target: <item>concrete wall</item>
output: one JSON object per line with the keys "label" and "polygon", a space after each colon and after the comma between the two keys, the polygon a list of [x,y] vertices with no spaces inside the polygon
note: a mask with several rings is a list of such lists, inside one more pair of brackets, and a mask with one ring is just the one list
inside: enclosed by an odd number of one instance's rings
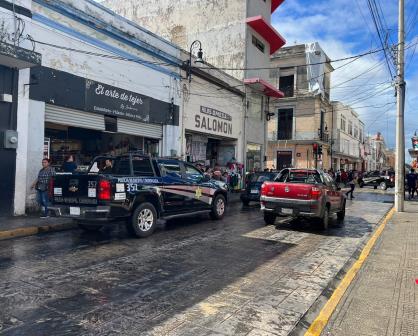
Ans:
{"label": "concrete wall", "polygon": [[[182,48],[188,50],[193,41],[197,39],[201,41],[205,61],[218,67],[243,68],[245,64],[245,42],[246,37],[244,21],[246,17],[246,3],[241,0],[223,0],[213,1],[187,0],[144,0],[140,1],[132,0],[119,1],[115,0],[104,0],[103,5],[110,8],[119,14],[164,37],[177,44]],[[243,71],[226,70],[237,78],[243,79]]]}

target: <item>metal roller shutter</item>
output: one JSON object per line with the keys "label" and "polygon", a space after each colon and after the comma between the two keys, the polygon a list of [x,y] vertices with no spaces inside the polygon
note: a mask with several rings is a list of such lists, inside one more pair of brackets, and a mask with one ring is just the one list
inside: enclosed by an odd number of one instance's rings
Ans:
{"label": "metal roller shutter", "polygon": [[162,125],[142,123],[129,120],[121,119],[118,118],[117,122],[118,126],[118,133],[122,133],[140,136],[152,138],[161,139],[163,134]]}
{"label": "metal roller shutter", "polygon": [[104,117],[103,115],[85,112],[82,112],[77,110],[46,104],[45,113],[45,121],[48,122],[65,125],[104,131],[105,129]]}

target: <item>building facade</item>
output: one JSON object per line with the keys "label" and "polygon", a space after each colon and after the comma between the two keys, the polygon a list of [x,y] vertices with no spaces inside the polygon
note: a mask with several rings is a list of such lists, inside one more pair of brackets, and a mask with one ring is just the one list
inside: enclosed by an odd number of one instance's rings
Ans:
{"label": "building facade", "polygon": [[[331,169],[331,150],[330,143],[333,123],[332,114],[332,106],[330,102],[330,78],[333,70],[328,57],[317,43],[280,48],[271,58],[271,64],[270,81],[285,94],[284,98],[274,101],[274,115],[268,123],[268,140],[267,163],[268,168],[281,169],[286,167],[309,168],[313,167]],[[322,150],[322,154],[317,154],[318,150]]]}
{"label": "building facade", "polygon": [[245,145],[242,149],[247,170],[260,169],[266,165],[265,154],[267,146],[266,128],[267,126],[266,117],[270,112],[273,100],[284,96],[269,81],[270,56],[285,44],[285,40],[271,25],[271,13],[276,10],[283,0],[268,0],[264,1],[244,0],[224,0],[215,2],[194,0],[165,0],[157,1],[145,0],[140,2],[134,1],[105,0],[103,4],[125,17],[140,24],[154,32],[164,37],[188,51],[196,40],[200,41],[207,67],[210,64],[225,71],[245,84],[245,92],[244,117],[245,123],[242,135]]}
{"label": "building facade", "polygon": [[334,121],[333,126],[333,138],[332,169],[337,170],[343,169],[346,170],[365,170],[364,163],[365,150],[364,141],[364,123],[359,118],[359,116],[354,109],[340,102],[334,101],[332,102],[333,110],[333,117]]}

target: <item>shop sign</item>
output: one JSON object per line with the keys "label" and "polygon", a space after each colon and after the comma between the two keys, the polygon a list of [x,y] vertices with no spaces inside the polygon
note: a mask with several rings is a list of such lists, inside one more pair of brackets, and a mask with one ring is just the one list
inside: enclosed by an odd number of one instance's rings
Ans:
{"label": "shop sign", "polygon": [[195,128],[205,131],[209,131],[217,133],[221,135],[232,135],[232,117],[228,114],[208,107],[200,106],[200,114],[195,114]]}
{"label": "shop sign", "polygon": [[130,119],[143,122],[150,122],[150,98],[133,92],[90,80],[86,80],[86,110],[97,113]]}

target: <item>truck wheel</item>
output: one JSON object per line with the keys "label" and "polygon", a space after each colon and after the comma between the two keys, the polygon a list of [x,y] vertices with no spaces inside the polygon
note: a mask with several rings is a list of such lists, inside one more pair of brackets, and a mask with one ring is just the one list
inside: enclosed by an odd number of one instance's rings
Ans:
{"label": "truck wheel", "polygon": [[264,220],[266,225],[273,225],[275,224],[276,216],[274,213],[264,212]]}
{"label": "truck wheel", "polygon": [[344,199],[343,204],[341,211],[337,212],[337,219],[341,221],[344,220],[345,216],[346,205],[346,201]]}
{"label": "truck wheel", "polygon": [[215,220],[219,220],[223,218],[225,213],[226,204],[225,197],[222,195],[217,195],[213,201],[212,210],[210,214],[210,217]]}
{"label": "truck wheel", "polygon": [[320,219],[320,223],[321,229],[326,230],[328,229],[329,223],[329,219],[330,213],[329,208],[327,205],[324,210],[323,217]]}
{"label": "truck wheel", "polygon": [[157,213],[155,207],[150,203],[146,202],[139,205],[135,210],[132,216],[131,221],[131,228],[133,232],[136,236],[140,238],[150,236],[154,231],[156,227],[157,221]]}
{"label": "truck wheel", "polygon": [[91,232],[95,232],[100,230],[103,226],[102,225],[86,224],[81,223],[77,223],[79,228],[80,228],[85,231]]}

